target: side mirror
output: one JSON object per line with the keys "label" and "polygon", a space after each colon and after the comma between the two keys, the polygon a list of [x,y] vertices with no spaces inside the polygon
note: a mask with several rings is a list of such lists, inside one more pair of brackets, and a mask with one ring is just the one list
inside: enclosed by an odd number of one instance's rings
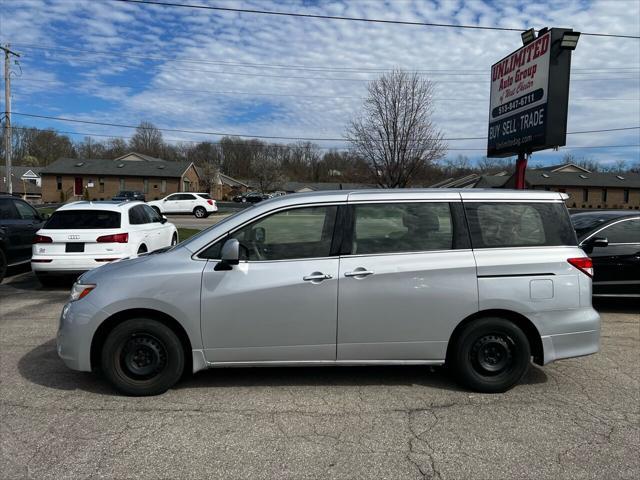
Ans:
{"label": "side mirror", "polygon": [[588,242],[591,247],[604,247],[608,246],[608,242],[609,243],[607,238],[597,237],[593,237]]}
{"label": "side mirror", "polygon": [[217,271],[231,270],[233,265],[238,265],[240,256],[240,244],[238,240],[233,238],[226,241],[223,246],[221,252],[221,261],[213,268]]}
{"label": "side mirror", "polygon": [[166,216],[162,215],[160,220],[161,224],[165,224],[168,220]]}

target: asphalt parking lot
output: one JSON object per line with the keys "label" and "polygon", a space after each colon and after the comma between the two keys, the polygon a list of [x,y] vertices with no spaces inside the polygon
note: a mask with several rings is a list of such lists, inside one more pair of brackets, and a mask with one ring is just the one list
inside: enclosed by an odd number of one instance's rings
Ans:
{"label": "asphalt parking lot", "polygon": [[98,375],[69,371],[56,356],[54,340],[58,317],[69,288],[43,289],[28,271],[6,279],[0,287],[0,404],[1,478],[198,478],[251,479],[294,478],[456,479],[467,478],[640,478],[640,317],[638,304],[614,301],[597,304],[604,318],[601,354],[558,362],[544,368],[532,367],[523,384],[505,394],[483,395],[461,390],[439,369],[408,367],[253,369],[229,369],[201,372],[164,395],[151,398],[129,398],[116,395]]}

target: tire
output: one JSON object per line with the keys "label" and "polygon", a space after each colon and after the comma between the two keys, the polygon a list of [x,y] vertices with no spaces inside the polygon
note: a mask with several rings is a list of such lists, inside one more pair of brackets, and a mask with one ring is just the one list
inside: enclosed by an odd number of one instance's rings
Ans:
{"label": "tire", "polygon": [[531,359],[530,345],[524,332],[513,323],[506,319],[492,317],[475,320],[466,326],[458,337],[451,356],[453,371],[459,383],[472,390],[483,393],[496,393],[505,392],[518,382],[528,370]]}
{"label": "tire", "polygon": [[114,328],[107,337],[101,352],[101,367],[104,374],[111,384],[122,393],[133,396],[146,396],[162,394],[174,385],[182,376],[185,366],[185,352],[176,334],[167,326],[153,319],[138,318],[125,321]]}
{"label": "tire", "polygon": [[3,251],[1,249],[0,252],[0,282],[1,284],[6,274],[7,266],[7,260],[5,255]]}
{"label": "tire", "polygon": [[205,208],[201,207],[196,207],[193,211],[194,216],[197,218],[206,218],[207,216],[207,212]]}

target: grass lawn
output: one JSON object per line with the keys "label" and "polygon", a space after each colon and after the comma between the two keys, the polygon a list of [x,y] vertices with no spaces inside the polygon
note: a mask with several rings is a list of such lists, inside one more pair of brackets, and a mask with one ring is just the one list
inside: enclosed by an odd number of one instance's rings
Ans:
{"label": "grass lawn", "polygon": [[185,228],[178,228],[178,237],[180,241],[183,241],[200,232],[201,230],[197,229]]}

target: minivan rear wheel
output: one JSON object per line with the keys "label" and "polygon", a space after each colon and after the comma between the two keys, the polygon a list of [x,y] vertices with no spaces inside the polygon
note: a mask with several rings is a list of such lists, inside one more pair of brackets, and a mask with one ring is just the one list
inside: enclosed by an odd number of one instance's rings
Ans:
{"label": "minivan rear wheel", "polygon": [[531,355],[529,342],[523,331],[513,323],[508,320],[500,318],[483,318],[471,322],[464,328],[458,337],[451,359],[456,377],[461,384],[473,390],[484,393],[497,393],[506,391],[518,382],[524,375],[529,368]]}
{"label": "minivan rear wheel", "polygon": [[101,364],[104,374],[116,389],[125,394],[135,396],[144,396],[155,395],[163,393],[173,386],[182,376],[185,365],[185,354],[179,339],[169,327],[153,319],[138,318],[128,320],[115,327],[106,338],[101,354]]}

